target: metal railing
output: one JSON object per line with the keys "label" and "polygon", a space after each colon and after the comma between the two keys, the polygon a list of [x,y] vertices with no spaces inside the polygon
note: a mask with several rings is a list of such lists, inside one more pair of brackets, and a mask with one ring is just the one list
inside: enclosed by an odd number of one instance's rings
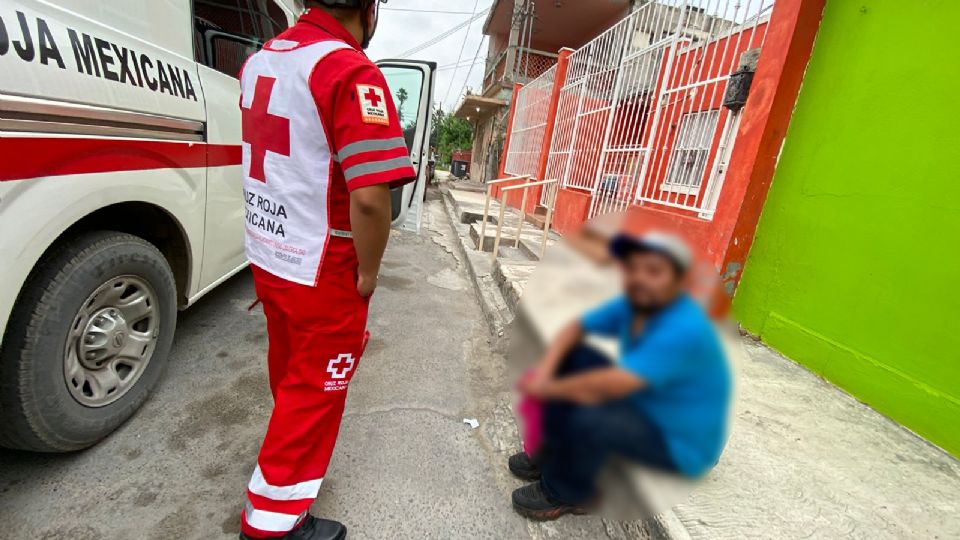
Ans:
{"label": "metal railing", "polygon": [[[496,54],[486,67],[482,92],[485,95],[491,95],[493,86],[510,85],[516,82],[524,83],[539,77],[555,66],[557,62],[557,54],[530,48],[515,46],[509,46]],[[509,73],[506,68],[508,56],[512,56],[513,60],[513,68]]]}
{"label": "metal railing", "polygon": [[[619,126],[605,145],[598,178],[606,174],[626,174],[636,186],[629,186],[626,192],[595,197],[591,215],[622,209],[633,199],[641,202],[696,212],[701,218],[712,219],[725,170],[725,160],[735,140],[734,131],[739,121],[739,113],[724,107],[723,103],[729,78],[748,51],[761,49],[764,40],[769,12],[774,0],[711,0],[707,2],[688,2],[688,6],[699,9],[686,9],[678,16],[676,29],[666,42],[637,52],[635,62],[662,65],[663,69],[656,86],[646,101],[653,110],[640,138],[642,158],[631,162],[631,157],[639,155],[623,140]],[[633,115],[634,104],[622,98],[617,104],[618,109]],[[623,80],[632,81],[638,72],[626,68]],[[649,20],[658,17],[657,9],[644,14]]]}
{"label": "metal railing", "polygon": [[548,118],[549,106],[557,71],[556,65],[517,91],[513,125],[510,135],[510,143],[506,157],[504,172],[509,175],[526,175],[533,178],[537,178]]}
{"label": "metal railing", "polygon": [[[522,201],[520,209],[520,217],[516,231],[514,247],[519,247],[522,229],[527,216],[525,205],[528,189],[532,187],[543,186],[552,186],[559,182],[555,179],[550,179],[520,184],[501,188],[501,196],[496,235],[491,257],[494,261],[498,255],[501,241],[507,198],[511,191],[522,190]],[[539,254],[539,258],[543,258],[547,244],[554,200],[547,205],[547,212],[542,231],[542,236]],[[482,251],[485,238],[481,232],[479,247]],[[486,220],[486,211],[484,218]]]}
{"label": "metal railing", "polygon": [[[735,143],[739,114],[722,107],[729,77],[747,57],[756,58],[765,36],[767,22],[774,0],[651,0],[573,53],[560,92],[545,177],[559,179],[562,187],[586,190],[592,194],[590,216],[620,210],[631,204],[651,204],[695,212],[702,218],[712,218],[729,155]],[[530,126],[515,123],[514,131],[521,131]]]}
{"label": "metal railing", "polygon": [[538,78],[552,68],[556,66],[558,54],[525,47],[518,47],[516,53],[514,82],[526,83]]}
{"label": "metal railing", "polygon": [[[736,135],[747,93],[726,96],[730,77],[736,73],[739,81],[749,81],[759,59],[774,0],[647,0],[634,12],[576,51],[561,53],[558,65],[517,91],[504,170],[514,176],[489,183],[525,180],[521,184],[502,188],[493,257],[498,256],[508,196],[518,189],[523,190],[514,246],[518,246],[526,217],[527,190],[538,187],[548,215],[543,247],[560,188],[585,190],[591,195],[588,217],[621,210],[640,203],[712,220],[717,205],[726,168],[736,141]],[[483,249],[492,185],[488,185],[479,249]]]}
{"label": "metal railing", "polygon": [[566,79],[561,89],[554,132],[549,157],[546,176],[560,179],[563,186],[592,190],[594,183],[594,174],[600,151],[600,143],[606,123],[605,112],[610,109],[614,86],[622,56],[618,48],[627,38],[627,18],[571,54]]}
{"label": "metal railing", "polygon": [[[478,243],[478,250],[482,251],[486,236],[484,236],[489,215],[490,204],[492,197],[492,189],[494,185],[521,180],[525,181],[529,179],[529,175],[516,176],[497,179],[486,182],[486,189],[483,216],[481,223],[481,228]],[[504,210],[502,206],[500,212],[502,216]],[[502,222],[502,217],[498,222],[498,227]]]}
{"label": "metal railing", "polygon": [[558,181],[555,179],[530,182],[528,175],[522,175],[493,180],[487,183],[487,187],[483,213],[477,246],[477,251],[484,251],[486,239],[486,227],[489,216],[493,186],[511,182],[523,181],[523,183],[501,187],[496,232],[491,257],[495,260],[499,252],[506,213],[507,201],[510,192],[517,190],[522,190],[522,200],[520,210],[520,217],[514,237],[514,247],[519,247],[522,231],[527,215],[524,209],[526,204],[528,189],[543,186],[545,192],[550,193],[550,199],[546,205],[546,213],[542,231],[542,237],[539,252],[539,258],[543,258],[547,245],[557,190]]}
{"label": "metal railing", "polygon": [[505,60],[508,50],[504,49],[497,54],[492,61],[488,62],[484,75],[484,82],[482,92],[483,95],[487,95],[490,88],[496,83],[501,82],[505,68]]}

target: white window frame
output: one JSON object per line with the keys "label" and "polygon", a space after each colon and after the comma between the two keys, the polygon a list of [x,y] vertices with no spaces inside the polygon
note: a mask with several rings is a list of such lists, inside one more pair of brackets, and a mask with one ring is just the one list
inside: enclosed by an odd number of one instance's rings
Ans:
{"label": "white window frame", "polygon": [[[660,186],[660,190],[687,195],[698,195],[703,184],[705,175],[708,169],[710,153],[716,135],[720,112],[719,108],[701,111],[693,111],[684,114],[679,124],[677,136],[672,149],[664,178]],[[682,152],[688,155],[703,156],[701,161],[699,157],[695,158],[699,164],[699,173],[693,174],[677,174],[676,171],[685,171],[677,164]],[[682,183],[688,178],[692,183]]]}

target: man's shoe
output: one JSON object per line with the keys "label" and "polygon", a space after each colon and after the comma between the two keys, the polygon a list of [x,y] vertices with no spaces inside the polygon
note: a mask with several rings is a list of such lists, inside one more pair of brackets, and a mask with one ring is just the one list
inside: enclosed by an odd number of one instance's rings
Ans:
{"label": "man's shoe", "polygon": [[514,490],[512,495],[513,507],[519,514],[531,520],[542,521],[554,520],[567,513],[584,514],[590,512],[586,506],[570,505],[553,499],[544,492],[539,481]]}
{"label": "man's shoe", "polygon": [[541,473],[538,462],[530,457],[523,451],[509,457],[508,463],[509,469],[513,475],[521,479],[531,481],[539,480]]}
{"label": "man's shoe", "polygon": [[[318,518],[308,514],[300,524],[300,525],[285,535],[275,540],[346,540],[347,530],[343,524],[336,521]],[[240,540],[254,540],[249,537],[241,533]]]}

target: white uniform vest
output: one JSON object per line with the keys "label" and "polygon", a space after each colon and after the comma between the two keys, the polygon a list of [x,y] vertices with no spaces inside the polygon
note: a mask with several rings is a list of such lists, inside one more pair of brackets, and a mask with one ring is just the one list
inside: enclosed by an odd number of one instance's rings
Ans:
{"label": "white uniform vest", "polygon": [[293,282],[312,286],[316,284],[320,266],[331,232],[328,216],[328,198],[333,159],[323,124],[309,85],[310,76],[317,63],[331,52],[350,47],[341,41],[324,41],[302,46],[295,42],[274,40],[246,62],[241,77],[241,101],[244,124],[242,154],[246,219],[246,253],[251,262],[273,274]]}

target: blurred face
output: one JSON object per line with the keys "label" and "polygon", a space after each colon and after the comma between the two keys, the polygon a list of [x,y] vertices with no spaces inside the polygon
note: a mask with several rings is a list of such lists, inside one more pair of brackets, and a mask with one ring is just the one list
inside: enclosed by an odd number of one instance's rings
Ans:
{"label": "blurred face", "polygon": [[670,260],[664,255],[653,252],[633,252],[622,263],[623,268],[624,290],[632,306],[641,313],[651,313],[659,310],[672,302],[683,290],[683,280]]}

